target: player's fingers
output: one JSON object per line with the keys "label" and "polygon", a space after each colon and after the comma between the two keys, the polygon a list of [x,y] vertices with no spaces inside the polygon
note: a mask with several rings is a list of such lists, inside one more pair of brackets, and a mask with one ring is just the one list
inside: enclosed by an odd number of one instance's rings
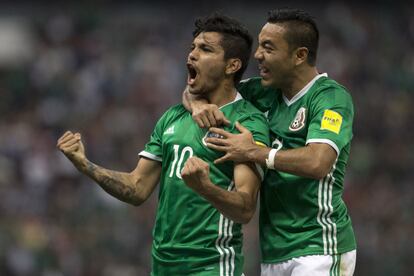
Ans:
{"label": "player's fingers", "polygon": [[58,145],[57,146],[58,149],[61,149],[72,145],[73,144],[73,140],[68,140],[68,141],[61,143]]}
{"label": "player's fingers", "polygon": [[206,143],[207,147],[211,149],[219,151],[226,152],[227,147],[213,144],[209,143]]}
{"label": "player's fingers", "polygon": [[74,145],[75,144],[79,144],[79,140],[77,138],[73,138],[75,139],[72,139],[62,144],[61,147],[64,148],[70,147]]}
{"label": "player's fingers", "polygon": [[208,119],[210,126],[208,127],[217,126],[217,122],[215,117],[213,113],[209,112],[207,112],[206,117]]}
{"label": "player's fingers", "polygon": [[223,118],[224,116],[220,110],[213,110],[212,112],[212,116],[214,116],[216,123],[217,124],[213,126],[216,127],[217,127],[221,125],[223,121]]}
{"label": "player's fingers", "polygon": [[187,163],[185,163],[180,173],[182,177],[186,177],[184,176],[188,175],[188,167]]}
{"label": "player's fingers", "polygon": [[205,128],[204,122],[203,121],[200,117],[196,116],[193,116],[193,119],[200,128]]}
{"label": "player's fingers", "polygon": [[219,158],[214,161],[214,164],[219,164],[225,162],[229,160],[229,156],[227,154],[223,156],[224,157]]}
{"label": "player's fingers", "polygon": [[209,131],[220,135],[224,138],[228,138],[232,136],[232,134],[220,128],[212,127],[208,129],[210,130]]}
{"label": "player's fingers", "polygon": [[192,159],[194,166],[198,169],[200,169],[204,167],[205,162],[201,159],[197,157],[192,157]]}
{"label": "player's fingers", "polygon": [[217,126],[216,124],[217,128],[219,126],[225,125],[227,126],[231,124],[229,120],[227,119],[222,111],[218,110],[214,110],[213,112],[214,116],[216,118]]}
{"label": "player's fingers", "polygon": [[72,134],[72,135],[67,136],[66,138],[58,143],[58,146],[63,146],[67,143],[71,143],[75,141],[76,142],[80,141],[80,137],[76,136]]}
{"label": "player's fingers", "polygon": [[62,148],[62,152],[67,153],[69,153],[77,151],[79,147],[79,144],[74,144],[74,145],[66,147],[64,147]]}
{"label": "player's fingers", "polygon": [[211,126],[211,124],[207,116],[208,115],[200,115],[200,117],[203,122],[205,128],[210,128]]}
{"label": "player's fingers", "polygon": [[73,131],[68,130],[60,137],[63,138],[73,133],[71,132]]}
{"label": "player's fingers", "polygon": [[58,145],[68,139],[68,137],[72,136],[74,134],[70,131],[67,131],[58,139],[57,144]]}
{"label": "player's fingers", "polygon": [[208,143],[220,146],[227,146],[229,145],[227,140],[226,139],[218,138],[214,138],[210,137],[212,138],[206,138],[205,141],[208,145]]}
{"label": "player's fingers", "polygon": [[68,135],[65,138],[60,141],[59,141],[57,145],[60,146],[70,141],[74,140],[79,141],[80,139],[80,135],[75,135],[72,133]]}
{"label": "player's fingers", "polygon": [[231,121],[229,120],[225,117],[223,119],[223,125],[228,126],[232,125],[231,124]]}
{"label": "player's fingers", "polygon": [[201,170],[208,170],[209,166],[209,164],[203,160],[199,158],[196,159],[197,163]]}
{"label": "player's fingers", "polygon": [[191,157],[187,159],[186,164],[188,168],[192,169],[194,166],[194,162],[193,157]]}
{"label": "player's fingers", "polygon": [[202,128],[208,128],[210,127],[210,123],[208,119],[205,115],[200,114],[196,116],[195,117],[201,122],[202,126],[200,124],[198,125]]}
{"label": "player's fingers", "polygon": [[237,121],[235,124],[236,127],[239,132],[240,130],[240,133],[250,132],[248,129],[243,126]]}
{"label": "player's fingers", "polygon": [[184,177],[191,175],[193,173],[194,169],[191,158],[189,158],[186,162],[183,168],[180,173],[181,173],[181,176]]}

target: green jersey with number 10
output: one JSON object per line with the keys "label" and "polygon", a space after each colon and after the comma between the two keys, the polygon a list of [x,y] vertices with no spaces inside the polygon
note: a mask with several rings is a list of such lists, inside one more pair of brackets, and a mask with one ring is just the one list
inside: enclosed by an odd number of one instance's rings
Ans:
{"label": "green jersey with number 10", "polygon": [[351,97],[345,89],[325,74],[317,76],[296,95],[290,100],[277,91],[262,87],[260,78],[253,78],[242,82],[238,88],[243,97],[251,102],[262,111],[267,113],[271,137],[272,147],[286,150],[302,147],[310,143],[327,143],[337,152],[337,159],[330,173],[322,179],[316,180],[274,170],[269,170],[266,176],[261,189],[260,228],[262,259],[263,263],[276,263],[300,256],[321,254],[332,255],[343,253],[355,249],[356,245],[350,218],[342,198],[345,169],[350,150],[350,142],[352,138],[353,106]]}
{"label": "green jersey with number 10", "polygon": [[[205,199],[185,185],[181,177],[181,171],[187,159],[192,156],[196,156],[209,163],[210,167],[210,179],[216,185],[227,190],[234,190],[233,176],[234,162],[227,162],[217,165],[212,162],[223,155],[222,153],[209,149],[204,142],[205,137],[216,135],[205,129],[199,128],[193,120],[191,114],[180,104],[169,109],[158,122],[149,142],[139,155],[162,163],[162,169],[159,192],[159,201],[153,235],[152,258],[152,275],[241,275],[243,270],[242,241],[241,225],[225,217]],[[234,133],[238,132],[233,123],[238,121],[252,132],[255,141],[269,145],[269,132],[266,117],[250,103],[244,100],[239,93],[234,101],[219,108],[233,124],[223,129]]]}

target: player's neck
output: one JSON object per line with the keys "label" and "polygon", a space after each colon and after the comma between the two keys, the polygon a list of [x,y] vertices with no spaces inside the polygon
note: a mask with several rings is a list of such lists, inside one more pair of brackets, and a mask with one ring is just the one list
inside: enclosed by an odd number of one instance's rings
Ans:
{"label": "player's neck", "polygon": [[224,84],[218,87],[207,96],[208,97],[208,101],[212,104],[214,104],[220,107],[231,102],[235,99],[237,92],[235,88],[233,83],[224,83]]}
{"label": "player's neck", "polygon": [[302,70],[298,70],[298,72],[296,72],[292,82],[286,85],[286,87],[282,88],[282,92],[286,98],[290,100],[291,99],[297,94],[313,79],[318,75],[318,71],[317,71],[316,67],[307,67],[306,69]]}

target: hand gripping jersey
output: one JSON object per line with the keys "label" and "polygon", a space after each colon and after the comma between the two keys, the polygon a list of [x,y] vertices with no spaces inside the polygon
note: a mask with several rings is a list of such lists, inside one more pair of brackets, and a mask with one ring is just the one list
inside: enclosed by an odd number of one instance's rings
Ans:
{"label": "hand gripping jersey", "polygon": [[352,138],[353,106],[351,97],[344,88],[325,74],[321,74],[316,77],[296,95],[290,101],[279,92],[261,86],[260,78],[255,78],[244,81],[237,87],[244,98],[250,101],[262,111],[266,112],[269,123],[272,147],[286,150],[302,147],[309,143],[319,142],[329,144],[337,152],[338,156],[332,170],[325,178],[318,180],[311,179],[273,170],[268,171],[261,188],[260,231],[262,258],[262,263],[276,263],[300,256],[320,254],[331,255],[347,252],[356,248],[355,240],[350,218],[342,198],[345,170],[350,150],[350,143]]}
{"label": "hand gripping jersey", "polygon": [[[187,159],[192,156],[197,156],[210,164],[210,178],[213,183],[227,190],[234,190],[233,176],[234,162],[228,162],[216,165],[212,162],[224,154],[207,148],[204,141],[205,137],[216,135],[205,129],[199,128],[193,120],[191,114],[180,104],[169,109],[158,122],[148,144],[140,155],[163,163],[159,192],[159,200],[155,224],[153,231],[152,262],[152,275],[241,275],[243,270],[242,239],[241,225],[225,217],[206,200],[185,185],[180,174]],[[234,102],[221,107],[221,110],[232,123],[232,126],[223,128],[228,131],[237,133],[234,123],[238,121],[252,132],[255,140],[264,144],[269,145],[269,133],[266,119],[262,113],[238,94]]]}

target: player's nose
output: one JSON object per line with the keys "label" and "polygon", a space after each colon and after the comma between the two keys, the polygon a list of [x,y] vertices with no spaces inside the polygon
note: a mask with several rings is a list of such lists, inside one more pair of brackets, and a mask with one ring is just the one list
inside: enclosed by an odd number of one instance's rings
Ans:
{"label": "player's nose", "polygon": [[263,60],[263,51],[259,48],[261,47],[258,47],[255,52],[254,54],[254,58],[260,61]]}

